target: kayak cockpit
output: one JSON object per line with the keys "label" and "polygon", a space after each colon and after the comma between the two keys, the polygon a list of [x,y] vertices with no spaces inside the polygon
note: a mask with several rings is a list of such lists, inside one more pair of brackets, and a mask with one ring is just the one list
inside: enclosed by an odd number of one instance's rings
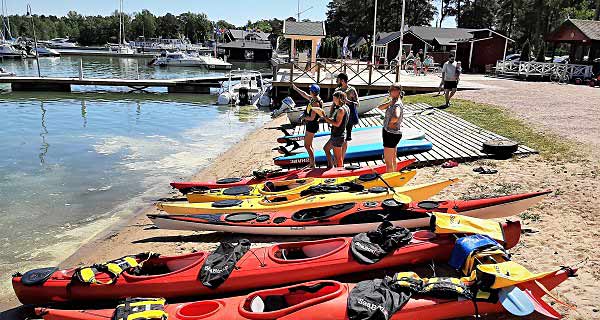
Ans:
{"label": "kayak cockpit", "polygon": [[315,178],[308,178],[306,179],[280,180],[278,181],[268,181],[264,183],[261,189],[261,194],[271,194],[281,192],[293,191],[293,190],[305,188],[315,183]]}
{"label": "kayak cockpit", "polygon": [[239,310],[241,315],[246,318],[253,319],[276,319],[325,301],[333,299],[341,295],[344,291],[345,286],[338,282],[334,281],[314,281],[287,287],[258,291],[247,296],[243,302]]}
{"label": "kayak cockpit", "polygon": [[132,272],[128,270],[123,273],[123,276],[132,278],[145,277],[155,277],[168,275],[173,273],[177,273],[194,267],[202,263],[207,255],[204,251],[196,253],[180,256],[168,256],[155,258],[144,262],[140,268],[137,268]]}
{"label": "kayak cockpit", "polygon": [[284,243],[276,245],[270,248],[269,255],[271,259],[279,263],[289,263],[304,262],[315,259],[320,259],[333,254],[349,246],[349,241],[344,238],[332,238],[334,239],[329,239],[313,241]]}

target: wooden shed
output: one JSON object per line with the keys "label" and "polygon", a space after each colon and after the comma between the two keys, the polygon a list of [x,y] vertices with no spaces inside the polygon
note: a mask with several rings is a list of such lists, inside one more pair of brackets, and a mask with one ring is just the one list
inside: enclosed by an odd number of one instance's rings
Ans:
{"label": "wooden shed", "polygon": [[473,36],[470,38],[456,40],[456,60],[461,61],[463,70],[474,73],[484,73],[486,65],[495,65],[498,60],[504,60],[508,48],[515,41],[499,33],[489,29],[480,29],[468,32]]}
{"label": "wooden shed", "polygon": [[600,57],[600,21],[573,19],[567,19],[555,30],[546,36],[545,41],[552,43],[553,52],[558,44],[565,43],[570,45],[570,63],[590,64]]}

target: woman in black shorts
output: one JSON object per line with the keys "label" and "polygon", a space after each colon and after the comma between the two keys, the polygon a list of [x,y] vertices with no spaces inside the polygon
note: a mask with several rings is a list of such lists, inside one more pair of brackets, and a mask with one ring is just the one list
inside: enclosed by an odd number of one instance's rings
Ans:
{"label": "woman in black shorts", "polygon": [[315,108],[322,109],[323,101],[319,96],[320,88],[317,84],[312,84],[309,89],[310,95],[298,88],[295,84],[292,84],[292,88],[300,94],[301,96],[309,101],[303,116],[303,121],[306,123],[304,141],[304,146],[309,156],[309,167],[314,169],[315,165],[314,149],[312,145],[314,136],[319,130],[319,115],[315,112]]}
{"label": "woman in black shorts", "polygon": [[385,111],[385,116],[382,133],[384,152],[384,160],[386,164],[386,168],[387,172],[395,172],[397,168],[397,146],[401,139],[402,138],[401,125],[403,118],[402,85],[398,82],[391,85],[389,91],[390,94],[388,102],[381,104],[378,108]]}
{"label": "woman in black shorts", "polygon": [[[346,129],[350,114],[350,109],[345,105],[346,95],[343,91],[336,91],[333,95],[333,101],[331,109],[331,116],[325,115],[323,109],[316,110],[331,127],[331,135],[329,140],[323,148],[327,158],[328,164],[328,168],[337,167],[343,167],[344,157],[342,148],[345,142],[346,134]],[[331,153],[333,150],[333,158]]]}

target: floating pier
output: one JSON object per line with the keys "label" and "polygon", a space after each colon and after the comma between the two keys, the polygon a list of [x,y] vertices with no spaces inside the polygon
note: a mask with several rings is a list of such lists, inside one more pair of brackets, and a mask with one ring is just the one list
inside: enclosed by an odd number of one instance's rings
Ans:
{"label": "floating pier", "polygon": [[[416,159],[415,166],[437,165],[449,160],[460,162],[468,162],[493,156],[482,152],[483,142],[490,140],[498,140],[507,138],[479,127],[461,118],[427,104],[412,104],[405,105],[403,127],[419,129],[425,133],[426,137],[433,145],[432,150],[422,153],[398,157],[399,160]],[[359,124],[355,127],[383,126],[384,111],[375,109],[360,117]],[[384,163],[382,159],[371,159],[362,161],[347,163],[362,166],[372,166]],[[538,153],[537,151],[526,146],[520,145],[515,155],[525,155]],[[290,134],[304,134],[304,126],[296,126]],[[329,131],[325,123],[320,123],[320,131]],[[373,134],[381,134],[379,130]],[[432,111],[424,113],[427,109]]]}
{"label": "floating pier", "polygon": [[[200,93],[204,94],[209,93],[211,88],[220,88],[222,82],[230,80],[227,74],[222,76],[213,76],[193,78],[167,79],[127,79],[105,78],[80,78],[58,77],[0,77],[0,83],[5,83],[10,84],[13,91],[53,91],[70,92],[73,86],[104,86],[127,87],[137,90],[142,90],[152,87],[162,87],[167,88],[169,93]],[[271,78],[272,74],[262,74],[263,78]],[[240,80],[240,76],[234,76],[231,80]]]}

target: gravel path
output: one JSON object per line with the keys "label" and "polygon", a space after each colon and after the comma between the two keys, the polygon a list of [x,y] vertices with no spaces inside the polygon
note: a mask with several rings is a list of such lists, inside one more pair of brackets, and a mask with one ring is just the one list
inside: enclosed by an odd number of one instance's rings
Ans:
{"label": "gravel path", "polygon": [[547,82],[530,82],[506,79],[497,79],[478,76],[471,76],[469,81],[488,85],[491,87],[481,90],[461,91],[456,94],[457,98],[466,99],[482,103],[487,103],[505,107],[530,123],[548,130],[564,137],[596,146],[600,146],[600,88],[592,88],[586,85],[560,85]]}

